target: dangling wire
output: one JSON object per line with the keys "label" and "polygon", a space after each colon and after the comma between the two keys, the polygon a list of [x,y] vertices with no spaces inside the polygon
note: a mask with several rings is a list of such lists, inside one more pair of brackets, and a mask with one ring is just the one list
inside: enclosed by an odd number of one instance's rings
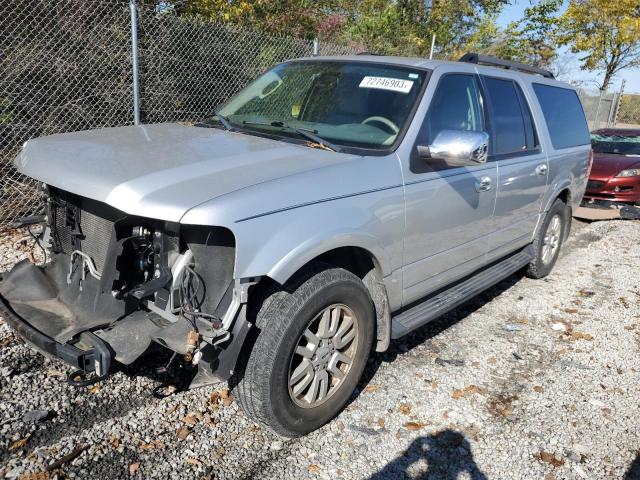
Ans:
{"label": "dangling wire", "polygon": [[[34,248],[36,244],[41,250],[43,255],[43,260],[41,264],[41,265],[45,265],[47,262],[47,254],[46,250],[42,245],[40,242],[40,238],[39,237],[41,234],[37,237],[32,231],[31,226],[27,226],[27,230],[30,236],[31,236],[35,243]],[[32,250],[32,255],[33,253],[33,248]],[[35,254],[34,256],[34,261],[35,259]]]}
{"label": "dangling wire", "polygon": [[206,291],[204,282],[199,274],[190,266],[185,266],[180,279],[178,290],[180,309],[180,313],[191,325],[194,331],[198,332],[197,319],[201,318],[209,320],[216,325],[220,321],[213,315],[199,311],[201,306],[204,301]]}

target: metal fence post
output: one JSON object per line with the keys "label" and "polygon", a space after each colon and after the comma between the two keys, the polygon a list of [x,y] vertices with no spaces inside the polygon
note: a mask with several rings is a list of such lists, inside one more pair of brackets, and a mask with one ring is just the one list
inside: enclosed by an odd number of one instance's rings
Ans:
{"label": "metal fence post", "polygon": [[318,56],[319,52],[319,43],[318,39],[314,39],[313,42],[313,48],[312,55],[314,56]]}
{"label": "metal fence post", "polygon": [[595,112],[594,119],[594,128],[597,129],[599,128],[599,122],[598,118],[602,97],[602,96],[606,93],[601,90],[600,89],[597,105]]}
{"label": "metal fence post", "polygon": [[614,112],[612,122],[612,126],[615,126],[617,124],[620,107],[623,98],[625,85],[626,81],[623,79],[621,83],[620,89],[617,96],[617,100],[614,108]]}
{"label": "metal fence post", "polygon": [[134,125],[140,125],[140,104],[139,81],[138,34],[137,36],[138,28],[138,17],[137,13],[136,0],[130,0],[131,30],[132,63],[133,77],[133,97],[134,119]]}

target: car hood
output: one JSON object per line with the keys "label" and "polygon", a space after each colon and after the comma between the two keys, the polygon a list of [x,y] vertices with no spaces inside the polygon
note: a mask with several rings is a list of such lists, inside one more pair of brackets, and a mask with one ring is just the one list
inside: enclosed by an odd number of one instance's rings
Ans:
{"label": "car hood", "polygon": [[35,179],[70,192],[104,202],[126,213],[178,222],[186,211],[206,201],[249,186],[351,160],[359,157],[239,133],[179,124],[156,124],[141,126],[120,127],[54,135],[30,140],[25,144],[15,163],[20,172]]}
{"label": "car hood", "polygon": [[614,154],[595,153],[590,177],[605,178],[609,178],[615,176],[622,170],[632,168],[640,164],[640,156],[630,156]]}

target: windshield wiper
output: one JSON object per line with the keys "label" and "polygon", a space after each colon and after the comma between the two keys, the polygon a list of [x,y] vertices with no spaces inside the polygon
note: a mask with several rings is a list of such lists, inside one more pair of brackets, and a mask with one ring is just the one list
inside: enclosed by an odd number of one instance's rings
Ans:
{"label": "windshield wiper", "polygon": [[228,118],[222,115],[217,112],[213,112],[213,116],[204,120],[201,122],[195,124],[196,127],[201,127],[210,128],[218,125],[212,121],[214,118],[218,120],[225,130],[227,130],[231,132],[235,131],[236,127],[230,122]]}
{"label": "windshield wiper", "polygon": [[228,131],[233,131],[234,127],[232,123],[230,122],[228,118],[216,111],[214,111],[214,115],[220,122]]}
{"label": "windshield wiper", "polygon": [[318,131],[299,127],[295,127],[284,122],[280,121],[265,122],[255,121],[243,121],[243,125],[261,125],[282,128],[295,132],[299,135],[324,148],[336,152],[340,152],[342,149],[338,146],[317,135]]}

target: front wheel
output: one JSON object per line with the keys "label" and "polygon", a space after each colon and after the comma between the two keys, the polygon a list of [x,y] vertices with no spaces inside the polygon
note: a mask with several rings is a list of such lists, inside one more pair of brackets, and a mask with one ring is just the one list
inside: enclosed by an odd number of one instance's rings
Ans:
{"label": "front wheel", "polygon": [[318,265],[301,273],[285,286],[268,297],[257,315],[256,322],[260,332],[250,353],[236,391],[241,406],[252,419],[283,436],[294,437],[306,434],[320,427],[332,419],[348,401],[360,378],[373,345],[375,322],[374,306],[366,288],[358,277],[343,269]]}
{"label": "front wheel", "polygon": [[560,249],[564,241],[569,223],[569,210],[562,200],[556,199],[547,213],[533,243],[534,251],[534,258],[527,268],[526,273],[528,277],[537,279],[545,277],[550,273],[554,266],[559,255]]}

